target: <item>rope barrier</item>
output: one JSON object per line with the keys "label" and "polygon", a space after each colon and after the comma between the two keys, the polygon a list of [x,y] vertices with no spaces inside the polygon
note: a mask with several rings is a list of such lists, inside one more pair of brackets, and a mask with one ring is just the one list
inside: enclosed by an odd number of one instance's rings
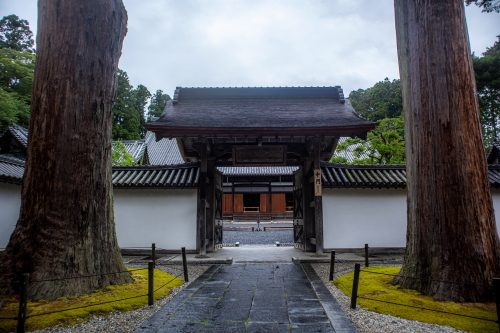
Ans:
{"label": "rope barrier", "polygon": [[[87,308],[122,301],[144,297],[150,298],[156,292],[169,284],[177,278],[178,278],[183,274],[185,274],[184,270],[174,267],[170,267],[170,270],[181,272],[174,276],[164,284],[155,290],[150,290],[147,294],[114,300],[76,307],[60,310],[28,315],[24,313],[22,317],[0,317],[0,320],[18,320],[31,318],[74,310]],[[126,273],[130,274],[135,271],[150,269],[150,267],[146,268],[138,268],[124,271],[105,273],[88,275],[69,277],[55,279],[33,280],[28,283],[48,282],[68,280],[93,277],[101,277],[107,275],[119,274]],[[167,260],[163,261],[163,264],[167,264],[182,254],[180,253],[175,255]],[[19,281],[16,282],[0,283],[0,285],[9,285],[22,283]],[[124,249],[150,249],[150,247],[136,247],[134,248],[121,248]],[[155,248],[154,242],[152,248],[154,254],[154,250],[163,250],[160,248]],[[180,263],[175,264],[171,263],[170,265],[180,265]],[[151,302],[151,299],[148,301]]]}
{"label": "rope barrier", "polygon": [[108,273],[104,273],[92,275],[80,276],[75,277],[71,277],[56,279],[38,280],[30,281],[30,283],[43,282],[47,282],[64,280],[75,279],[83,278],[100,276],[125,273],[129,273],[131,272],[127,270],[127,271],[116,272]]}
{"label": "rope barrier", "polygon": [[[371,298],[357,295],[357,298],[360,298],[368,300],[400,306],[404,306],[418,309],[423,310],[436,312],[463,317],[480,320],[491,322],[498,323],[498,320],[493,320],[485,318],[478,317],[461,314],[445,311],[426,308],[404,304],[397,303],[388,301]],[[403,276],[399,276],[405,278],[411,278],[424,280],[428,281],[448,283],[454,283],[456,284],[467,285],[485,287],[494,287],[490,285],[474,284],[451,281],[438,280],[421,278]],[[365,270],[360,270],[360,272],[370,273],[395,277],[399,275],[384,273],[376,272]],[[352,295],[352,293],[341,281],[337,280],[337,281],[344,289],[348,293]],[[335,272],[334,274],[352,270],[350,269],[346,269],[344,270]]]}
{"label": "rope barrier", "polygon": [[423,280],[427,281],[438,282],[466,285],[476,286],[487,287],[494,287],[491,285],[474,284],[468,283],[458,282],[441,280],[427,279],[425,278],[413,277],[398,275],[383,273],[370,271],[362,270],[360,271],[363,272],[375,274],[386,275],[390,276],[407,278]]}
{"label": "rope barrier", "polygon": [[424,310],[437,312],[454,315],[471,318],[476,319],[493,322],[497,322],[497,321],[485,318],[476,317],[465,315],[450,312],[425,308],[409,305],[397,303],[381,300],[366,297],[360,296],[356,297],[379,302],[387,303],[395,305],[410,307]]}
{"label": "rope barrier", "polygon": [[154,290],[154,292],[156,292],[161,289],[174,280],[180,276],[182,274],[180,274],[176,276],[160,287]]}
{"label": "rope barrier", "polygon": [[344,287],[347,293],[348,292],[351,296],[352,294],[352,292],[340,281],[337,282],[343,286],[341,287]]}
{"label": "rope barrier", "polygon": [[[143,295],[135,296],[132,297],[114,300],[106,302],[97,303],[95,304],[78,307],[71,308],[57,311],[47,312],[44,313],[31,315],[25,318],[29,318],[36,317],[51,314],[63,312],[78,309],[86,308],[105,304],[132,299],[138,298],[141,297],[146,297],[149,295],[147,294]],[[162,288],[163,288],[181,275],[182,273],[174,277],[166,283],[160,287],[153,291],[155,292]],[[11,320],[17,320],[18,318],[16,317],[14,318],[0,318],[0,319]],[[143,270],[148,268],[140,268],[142,269],[131,270],[134,271]],[[51,280],[40,280],[35,282],[48,281],[53,281]],[[59,280],[63,280],[68,278],[63,278],[65,279],[58,279],[55,281]],[[111,274],[117,274],[115,273],[108,273]]]}
{"label": "rope barrier", "polygon": [[78,307],[56,311],[48,312],[40,314],[31,315],[26,317],[27,318],[29,318],[41,316],[50,314],[63,312],[72,310],[86,308],[94,306],[106,304],[115,302],[127,300],[136,298],[148,296],[147,294],[145,295],[141,295],[127,298],[109,301],[107,302],[98,303],[90,305]]}

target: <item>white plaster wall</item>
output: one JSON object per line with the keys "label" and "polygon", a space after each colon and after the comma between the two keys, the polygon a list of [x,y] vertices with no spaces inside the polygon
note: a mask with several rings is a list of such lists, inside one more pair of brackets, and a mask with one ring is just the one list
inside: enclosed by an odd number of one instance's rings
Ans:
{"label": "white plaster wall", "polygon": [[12,184],[4,183],[0,183],[0,248],[5,248],[7,245],[19,217],[21,201],[21,186]]}
{"label": "white plaster wall", "polygon": [[497,231],[499,234],[500,236],[500,189],[493,188],[491,189],[493,205],[495,214],[496,225],[497,227]]}
{"label": "white plaster wall", "polygon": [[196,225],[197,203],[197,190],[148,189],[138,190],[131,190],[115,189],[114,194],[114,207],[115,219],[118,242],[120,247],[144,247],[151,246],[151,243],[156,243],[156,248],[171,249],[180,249],[184,247],[188,249],[196,249]]}
{"label": "white plaster wall", "polygon": [[365,243],[372,247],[406,247],[406,189],[323,189],[324,248],[363,248]]}

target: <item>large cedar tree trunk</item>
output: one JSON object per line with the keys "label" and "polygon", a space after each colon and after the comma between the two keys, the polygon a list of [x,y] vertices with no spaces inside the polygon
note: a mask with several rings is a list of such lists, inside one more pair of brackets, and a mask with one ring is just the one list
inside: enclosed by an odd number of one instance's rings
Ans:
{"label": "large cedar tree trunk", "polygon": [[[436,299],[463,302],[492,300],[493,296],[492,289],[475,285],[492,285],[492,277],[499,277],[499,241],[496,228],[489,183],[487,177],[487,165],[482,143],[478,105],[464,10],[463,0],[395,0],[396,27],[399,62],[403,91],[407,159],[408,207],[407,247],[404,264],[399,277],[394,281],[404,288],[415,289]],[[433,282],[429,280],[455,281],[460,283]],[[405,278],[401,276],[417,277],[422,279]]]}
{"label": "large cedar tree trunk", "polygon": [[[17,280],[20,273],[29,273],[32,281],[56,279],[87,275],[126,271],[119,252],[114,225],[111,170],[111,147],[112,107],[117,81],[117,67],[126,30],[127,15],[121,0],[39,0],[38,7],[39,12],[36,63],[29,129],[28,155],[22,189],[22,201],[20,217],[0,264],[0,282]],[[82,294],[114,284],[131,283],[131,276],[127,274],[101,275],[97,277],[30,283],[29,299],[54,299],[58,297]]]}

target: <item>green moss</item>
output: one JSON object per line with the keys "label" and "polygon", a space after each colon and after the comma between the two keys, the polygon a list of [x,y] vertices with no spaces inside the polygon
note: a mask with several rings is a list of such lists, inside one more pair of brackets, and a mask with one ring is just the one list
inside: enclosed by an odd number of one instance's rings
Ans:
{"label": "green moss", "polygon": [[[42,300],[28,303],[28,316],[74,308],[99,303],[103,303],[126,298],[142,295],[147,295],[148,290],[147,269],[131,272],[134,282],[120,286],[113,285],[108,287],[103,290],[98,290],[91,294],[75,297],[59,298],[53,301],[46,301]],[[115,311],[129,311],[147,304],[148,298],[145,296],[104,304],[98,304],[87,308],[77,309],[30,318],[27,319],[26,326],[26,331],[32,331],[56,325],[66,326],[70,326],[87,319],[91,314],[100,315],[109,313]],[[155,301],[171,293],[171,288],[180,286],[183,282],[181,278],[176,278],[162,271],[155,270],[155,289],[160,287],[171,280],[166,286],[155,292]],[[16,317],[18,309],[18,300],[12,299],[1,299],[4,303],[0,311],[0,317]],[[17,321],[13,320],[0,320],[0,332],[11,332],[16,330]]]}
{"label": "green moss", "polygon": [[[432,297],[424,296],[417,291],[406,289],[402,289],[398,286],[387,284],[393,277],[385,275],[367,273],[362,271],[370,271],[388,274],[397,274],[401,268],[395,267],[370,267],[362,270],[360,277],[358,292],[359,296],[380,300],[459,314],[492,320],[496,320],[496,309],[494,303],[468,303],[438,302],[433,300]],[[362,308],[375,312],[418,321],[434,324],[450,326],[460,330],[475,332],[498,332],[498,327],[497,323],[465,317],[385,303],[359,298],[358,303]],[[353,272],[337,279],[333,282],[336,286],[349,296],[352,288]]]}

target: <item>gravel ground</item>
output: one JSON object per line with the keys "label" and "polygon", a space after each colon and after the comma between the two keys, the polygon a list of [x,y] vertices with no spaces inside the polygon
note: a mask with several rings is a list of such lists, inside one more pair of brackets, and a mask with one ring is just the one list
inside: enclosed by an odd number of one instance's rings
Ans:
{"label": "gravel ground", "polygon": [[[446,326],[434,325],[400,318],[388,315],[381,314],[370,311],[364,310],[358,306],[356,309],[350,309],[350,298],[348,297],[332,283],[328,282],[329,268],[329,264],[311,264],[311,265],[335,298],[344,312],[353,324],[356,329],[361,333],[422,333],[426,332],[439,333],[450,333],[465,332]],[[353,271],[354,263],[336,263],[334,269],[340,273],[335,274],[335,278],[349,273]],[[395,267],[402,265],[384,264],[377,264],[377,266]]]}
{"label": "gravel ground", "polygon": [[[189,265],[188,269],[190,282],[183,284],[181,287],[172,289],[172,293],[158,301],[151,306],[144,306],[135,310],[124,312],[114,312],[105,316],[91,316],[89,320],[83,322],[70,327],[65,327],[55,326],[36,331],[34,332],[43,333],[80,333],[99,332],[120,333],[131,332],[140,326],[143,321],[150,317],[164,305],[168,303],[176,294],[182,290],[207,270],[212,265]],[[173,275],[178,275],[179,270],[183,271],[182,265],[158,265],[157,269],[161,270]],[[139,268],[144,266],[139,265],[127,264],[127,268]]]}
{"label": "gravel ground", "polygon": [[[284,244],[293,244],[293,230],[278,230],[256,231],[230,231],[224,230],[223,235],[223,244],[232,244],[239,242],[243,245],[263,245],[274,244],[277,242]],[[261,223],[259,228],[263,230],[264,227],[290,227],[294,225],[291,223],[279,223],[265,224]],[[257,223],[249,224],[236,223],[238,224],[225,224],[224,227],[253,227],[257,228]]]}

